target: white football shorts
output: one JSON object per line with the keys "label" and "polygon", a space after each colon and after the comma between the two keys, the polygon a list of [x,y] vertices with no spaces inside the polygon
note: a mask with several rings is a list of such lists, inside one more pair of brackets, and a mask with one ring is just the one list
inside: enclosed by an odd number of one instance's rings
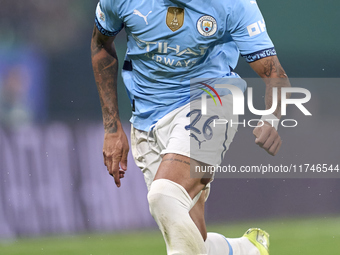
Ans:
{"label": "white football shorts", "polygon": [[[149,190],[164,155],[170,153],[182,155],[213,166],[220,165],[227,150],[232,141],[237,130],[238,117],[232,114],[232,95],[221,96],[222,107],[216,97],[217,106],[212,98],[207,98],[207,115],[201,115],[201,100],[196,100],[176,109],[165,116],[158,121],[149,132],[137,130],[132,125],[131,136],[131,148],[134,159],[138,167],[142,170],[148,190]],[[206,188],[210,190],[210,182]],[[233,125],[229,125],[232,120]],[[206,192],[206,198],[209,192]]]}

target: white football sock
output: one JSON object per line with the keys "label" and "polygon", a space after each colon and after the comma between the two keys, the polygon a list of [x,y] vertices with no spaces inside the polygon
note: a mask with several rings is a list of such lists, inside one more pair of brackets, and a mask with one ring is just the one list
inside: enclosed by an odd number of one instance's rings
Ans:
{"label": "white football sock", "polygon": [[207,240],[205,241],[207,252],[208,255],[260,255],[259,251],[246,237],[236,238],[226,238],[222,235],[215,233],[208,233]]}
{"label": "white football sock", "polygon": [[232,248],[224,236],[221,235],[216,233],[208,233],[207,236],[207,238],[205,242],[207,251],[207,254],[212,255],[233,255],[233,250]]}
{"label": "white football sock", "polygon": [[227,240],[233,249],[234,252],[233,255],[260,255],[260,253],[259,251],[254,244],[251,243],[248,238],[244,237],[240,237],[242,238],[227,238]]}
{"label": "white football sock", "polygon": [[185,189],[180,185],[169,180],[163,179],[159,179],[152,183],[148,194],[148,198],[150,210],[151,213],[158,225],[162,233],[166,243],[168,255],[205,255],[207,254],[204,241],[200,232],[189,215],[189,211],[193,205],[193,201]]}

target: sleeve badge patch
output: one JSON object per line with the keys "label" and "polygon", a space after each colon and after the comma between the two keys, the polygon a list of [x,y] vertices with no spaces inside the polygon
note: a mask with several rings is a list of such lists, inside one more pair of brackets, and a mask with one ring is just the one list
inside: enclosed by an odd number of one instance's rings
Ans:
{"label": "sleeve badge patch", "polygon": [[98,3],[96,13],[97,11],[97,16],[101,21],[105,22],[106,18],[105,17],[104,11],[103,13],[101,9],[100,3]]}

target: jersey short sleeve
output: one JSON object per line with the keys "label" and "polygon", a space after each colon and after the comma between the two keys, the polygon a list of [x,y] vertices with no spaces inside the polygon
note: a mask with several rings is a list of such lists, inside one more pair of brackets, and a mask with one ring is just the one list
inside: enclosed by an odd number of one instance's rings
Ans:
{"label": "jersey short sleeve", "polygon": [[253,62],[262,58],[277,55],[273,44],[270,38],[267,33],[266,28],[265,22],[261,13],[255,0],[237,0],[233,6],[227,20],[227,29],[230,34],[238,47],[242,56],[249,62]]}
{"label": "jersey short sleeve", "polygon": [[96,15],[95,22],[96,26],[100,32],[104,35],[109,36],[113,36],[117,34],[121,31],[124,26],[124,25],[123,21],[119,18],[118,10],[118,3],[114,3],[118,1],[119,0],[100,0],[97,6],[96,11]]}

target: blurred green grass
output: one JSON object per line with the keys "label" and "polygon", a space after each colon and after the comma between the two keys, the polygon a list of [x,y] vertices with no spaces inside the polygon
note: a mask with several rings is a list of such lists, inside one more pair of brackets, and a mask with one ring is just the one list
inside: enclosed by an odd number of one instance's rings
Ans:
{"label": "blurred green grass", "polygon": [[[38,255],[40,254],[57,255],[139,255],[166,254],[165,247],[160,231],[149,231],[113,234],[87,234],[74,236],[35,238],[20,239],[10,242],[0,242],[0,255]],[[243,223],[223,224],[208,226],[208,231],[221,233],[229,237],[240,237],[250,227],[261,227],[270,233],[270,255],[277,255],[298,254],[305,255],[318,255],[322,254],[331,255],[340,255],[340,217],[324,218],[300,219],[271,220],[269,221],[248,221]]]}

